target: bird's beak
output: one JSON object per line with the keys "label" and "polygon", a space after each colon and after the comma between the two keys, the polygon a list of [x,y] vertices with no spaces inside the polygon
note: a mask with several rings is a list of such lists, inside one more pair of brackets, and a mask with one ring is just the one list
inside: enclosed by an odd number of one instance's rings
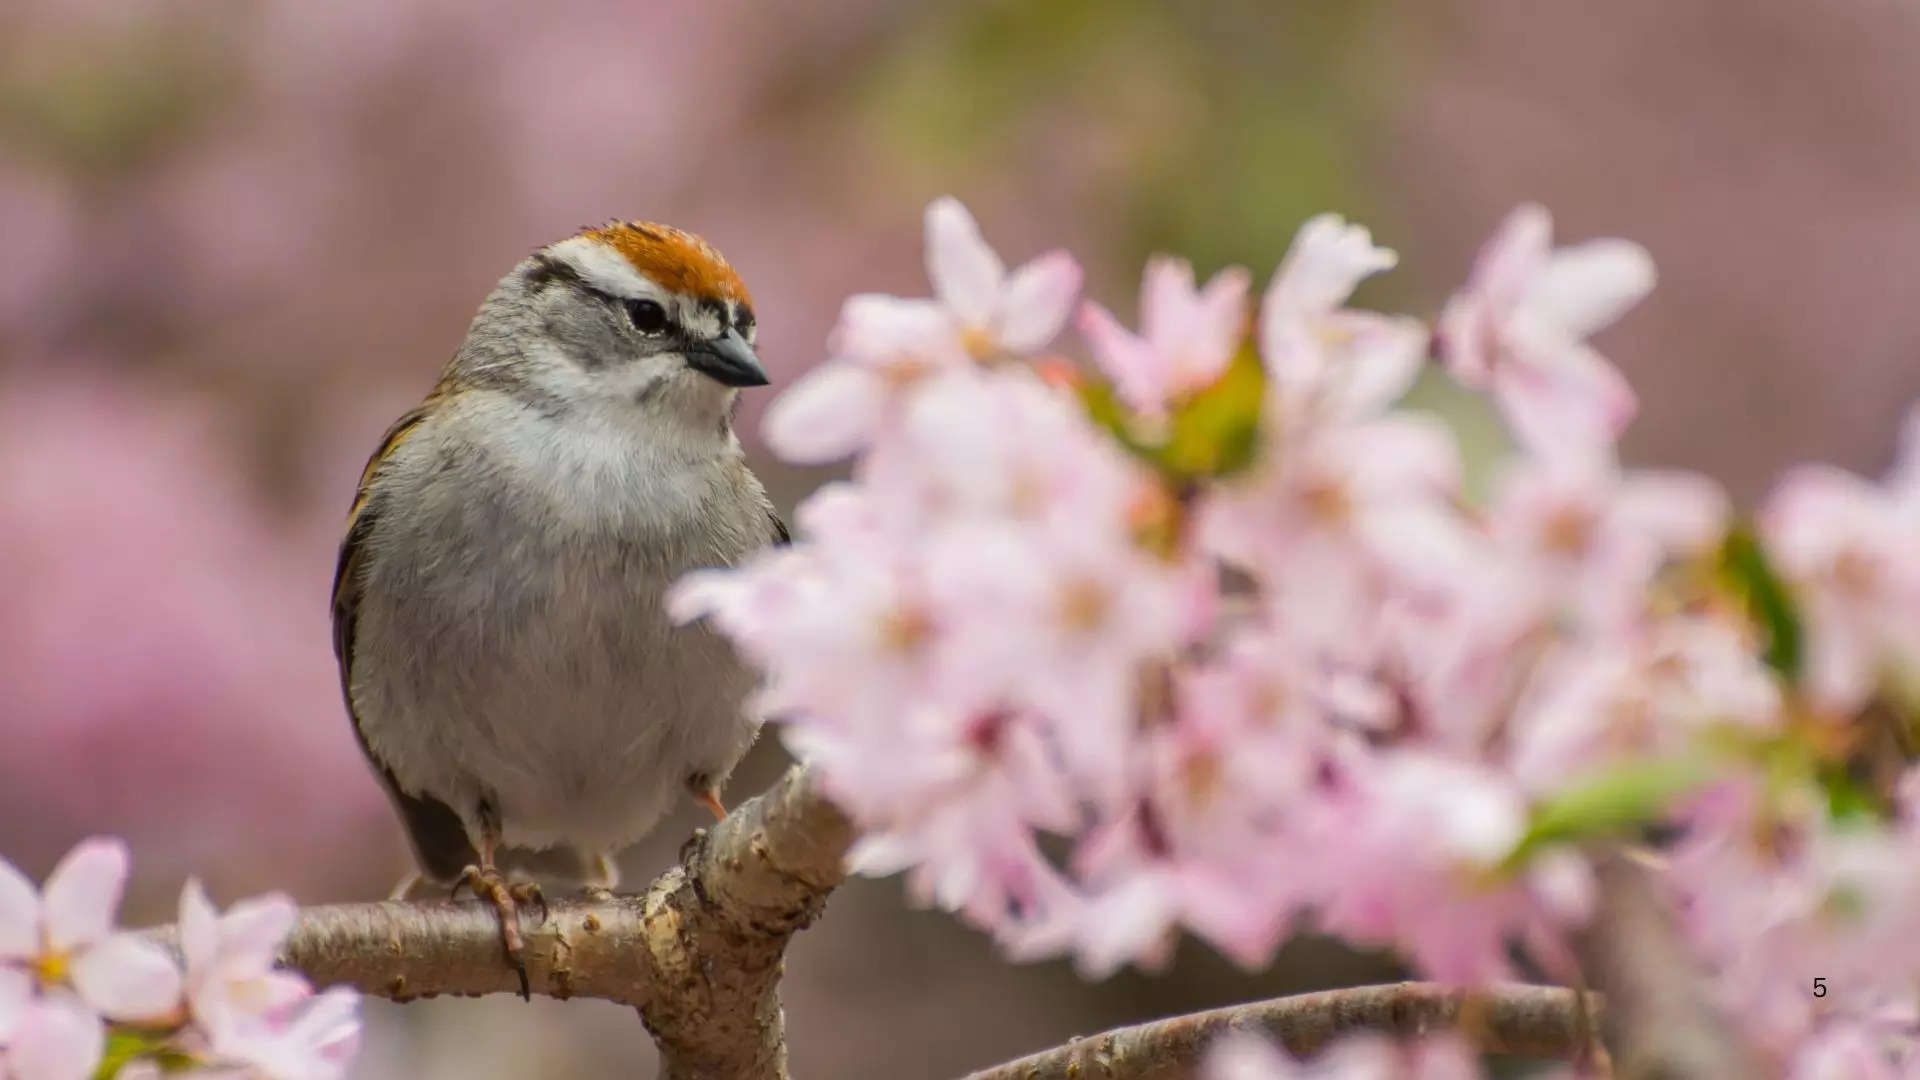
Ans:
{"label": "bird's beak", "polygon": [[695,342],[686,351],[687,363],[694,369],[729,387],[746,387],[767,385],[770,380],[752,348],[736,330],[728,328],[722,336],[710,342]]}

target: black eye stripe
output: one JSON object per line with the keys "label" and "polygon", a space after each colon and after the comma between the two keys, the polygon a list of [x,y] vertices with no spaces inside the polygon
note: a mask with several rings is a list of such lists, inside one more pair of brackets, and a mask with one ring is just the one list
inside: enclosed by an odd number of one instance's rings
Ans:
{"label": "black eye stripe", "polygon": [[526,274],[529,287],[538,290],[553,284],[559,284],[584,291],[592,292],[575,268],[560,260],[541,253],[533,257],[534,266]]}

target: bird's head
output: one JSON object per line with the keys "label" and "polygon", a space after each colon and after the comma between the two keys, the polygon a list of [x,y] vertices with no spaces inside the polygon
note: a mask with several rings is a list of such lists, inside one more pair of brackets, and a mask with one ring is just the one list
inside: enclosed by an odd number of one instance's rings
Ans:
{"label": "bird's head", "polygon": [[748,292],[738,275],[715,248],[693,233],[654,223],[612,222],[546,246],[524,260],[502,280],[478,313],[455,365],[455,378],[471,383],[494,379],[561,407],[596,406],[707,425],[717,418],[723,426],[740,388],[765,385],[769,380],[755,353],[755,318]]}

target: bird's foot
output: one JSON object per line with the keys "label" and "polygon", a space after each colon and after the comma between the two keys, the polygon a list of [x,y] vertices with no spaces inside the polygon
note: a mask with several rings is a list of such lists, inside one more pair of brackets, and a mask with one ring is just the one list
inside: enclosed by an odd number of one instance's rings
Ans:
{"label": "bird's foot", "polygon": [[704,774],[695,774],[687,779],[687,788],[696,803],[713,813],[716,821],[724,819],[728,813],[727,809],[720,799],[717,785]]}
{"label": "bird's foot", "polygon": [[509,884],[509,891],[518,906],[537,906],[540,912],[539,923],[544,924],[551,919],[550,908],[540,885],[532,881],[521,881]]}
{"label": "bird's foot", "polygon": [[518,917],[521,907],[537,905],[541,910],[540,921],[544,922],[551,916],[539,884],[529,881],[510,882],[496,867],[468,865],[452,889],[452,896],[457,896],[462,887],[467,888],[478,898],[491,904],[497,913],[502,947],[508,961],[517,974],[523,1000],[530,1000],[530,986],[524,959],[525,942],[520,930]]}

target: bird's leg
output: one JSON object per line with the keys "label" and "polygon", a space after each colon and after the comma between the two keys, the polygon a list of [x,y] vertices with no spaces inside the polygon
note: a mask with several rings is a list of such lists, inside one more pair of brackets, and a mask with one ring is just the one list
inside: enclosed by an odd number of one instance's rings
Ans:
{"label": "bird's leg", "polygon": [[605,902],[614,898],[614,890],[619,882],[620,874],[617,864],[606,853],[593,857],[592,877],[582,888],[583,895],[592,900]]}
{"label": "bird's leg", "polygon": [[687,787],[696,802],[714,814],[716,821],[723,819],[727,816],[728,811],[719,798],[718,787],[706,773],[694,773],[687,778]]}
{"label": "bird's leg", "polygon": [[495,855],[501,843],[502,828],[497,811],[489,800],[481,800],[478,809],[480,824],[479,864],[467,866],[453,889],[455,896],[463,886],[471,890],[475,896],[492,904],[498,917],[501,943],[507,959],[518,975],[522,999],[530,1001],[530,987],[524,960],[524,941],[518,925],[519,907],[524,904],[539,904],[543,922],[548,914],[545,900],[538,885],[532,881],[510,882],[495,864]]}

